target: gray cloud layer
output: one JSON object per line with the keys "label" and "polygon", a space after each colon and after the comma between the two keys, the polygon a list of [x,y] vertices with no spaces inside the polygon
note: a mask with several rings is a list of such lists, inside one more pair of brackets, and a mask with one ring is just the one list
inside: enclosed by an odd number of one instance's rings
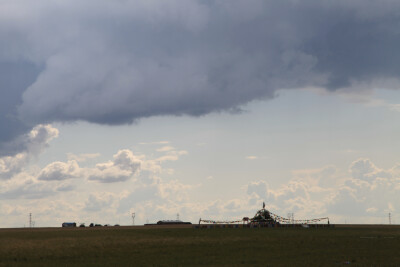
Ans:
{"label": "gray cloud layer", "polygon": [[58,136],[58,129],[54,128],[49,125],[39,125],[35,127],[27,134],[20,136],[15,143],[15,146],[19,148],[21,152],[13,156],[5,156],[1,157],[2,151],[0,151],[0,180],[4,179],[8,179],[22,171],[26,166],[29,161],[33,158],[37,157],[48,145],[50,141]]}
{"label": "gray cloud layer", "polygon": [[82,120],[105,124],[124,124],[145,117],[161,115],[200,115],[215,111],[235,109],[252,100],[273,98],[278,89],[317,86],[332,90],[351,87],[358,83],[368,84],[376,80],[397,79],[400,72],[400,54],[396,52],[400,46],[400,27],[399,2],[391,0],[377,1],[325,1],[315,0],[293,1],[238,0],[226,1],[213,0],[171,1],[76,1],[17,1],[7,0],[0,3],[0,121],[1,127],[0,142],[8,141],[14,136],[39,123]]}

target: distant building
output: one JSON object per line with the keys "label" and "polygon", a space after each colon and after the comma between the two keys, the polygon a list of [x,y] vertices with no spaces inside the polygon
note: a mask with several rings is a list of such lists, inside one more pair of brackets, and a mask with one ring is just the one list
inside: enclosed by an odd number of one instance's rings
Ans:
{"label": "distant building", "polygon": [[189,224],[193,224],[190,222],[184,222],[180,220],[161,220],[156,223],[148,223],[144,224],[145,226],[158,225],[176,225]]}
{"label": "distant building", "polygon": [[64,222],[62,225],[62,227],[76,227],[76,223],[74,222]]}
{"label": "distant building", "polygon": [[193,224],[190,222],[184,222],[180,220],[161,220],[157,222],[157,225],[168,225],[183,224]]}

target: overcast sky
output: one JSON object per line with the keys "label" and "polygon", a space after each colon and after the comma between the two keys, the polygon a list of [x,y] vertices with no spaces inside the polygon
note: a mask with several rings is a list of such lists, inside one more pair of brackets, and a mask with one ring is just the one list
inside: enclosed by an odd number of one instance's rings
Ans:
{"label": "overcast sky", "polygon": [[0,227],[21,227],[28,224],[28,214],[32,213],[36,226],[58,226],[65,221],[131,224],[131,212],[136,212],[136,224],[174,218],[195,222],[199,219],[240,219],[245,216],[252,217],[264,200],[268,209],[282,216],[293,213],[296,220],[329,216],[332,223],[388,223],[388,212],[400,224],[400,151],[398,142],[400,111],[399,77],[400,71],[400,2],[393,0],[368,1],[272,0],[130,0],[113,1],[38,0],[0,0]]}

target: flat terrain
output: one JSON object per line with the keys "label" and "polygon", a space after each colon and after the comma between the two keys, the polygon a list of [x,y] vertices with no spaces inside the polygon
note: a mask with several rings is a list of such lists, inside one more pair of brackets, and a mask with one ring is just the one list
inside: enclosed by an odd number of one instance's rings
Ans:
{"label": "flat terrain", "polygon": [[301,228],[275,228],[203,229],[163,227],[112,227],[64,229],[60,228],[0,229],[0,266],[340,266],[344,265],[361,266],[400,266],[400,226],[358,225],[338,225],[334,228],[305,229]]}

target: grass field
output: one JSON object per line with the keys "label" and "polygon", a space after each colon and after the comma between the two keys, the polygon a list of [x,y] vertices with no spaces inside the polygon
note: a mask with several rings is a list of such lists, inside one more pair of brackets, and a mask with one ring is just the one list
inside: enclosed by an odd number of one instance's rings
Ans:
{"label": "grass field", "polygon": [[334,228],[317,229],[275,228],[246,229],[211,229],[120,227],[84,228],[64,229],[60,228],[8,229],[0,229],[0,266],[253,266],[339,266],[343,265],[364,266],[400,266],[400,226],[363,226],[339,225]]}

